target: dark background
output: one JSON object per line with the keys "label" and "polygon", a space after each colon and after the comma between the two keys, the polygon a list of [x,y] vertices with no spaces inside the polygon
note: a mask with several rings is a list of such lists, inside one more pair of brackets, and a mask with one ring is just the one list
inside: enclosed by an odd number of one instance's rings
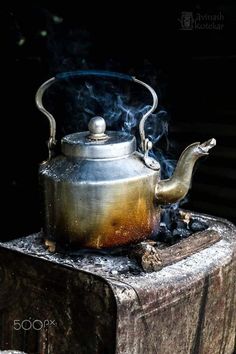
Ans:
{"label": "dark background", "polygon": [[[61,4],[40,1],[29,4],[8,2],[1,14],[4,38],[2,45],[2,81],[3,93],[2,106],[6,111],[2,113],[3,137],[2,141],[3,175],[6,179],[4,183],[2,197],[4,210],[2,239],[14,238],[39,230],[41,224],[37,173],[39,163],[47,157],[46,142],[48,138],[48,121],[37,111],[34,101],[35,92],[40,84],[58,72],[88,68],[105,69],[134,74],[156,88],[160,96],[161,105],[167,110],[170,118],[169,125],[172,157],[177,159],[182,149],[189,144],[196,141],[203,141],[215,136],[217,140],[217,146],[208,158],[198,163],[186,208],[224,217],[236,222],[235,206],[236,202],[235,188],[236,178],[236,102],[235,85],[236,43],[235,39],[236,27],[236,13],[234,1],[215,1],[207,5],[202,2],[176,4],[156,2],[154,10],[151,2],[135,3],[128,8],[126,3],[112,2],[83,3],[66,1]],[[210,15],[222,13],[222,30],[205,29],[184,30],[181,26],[181,19],[185,11],[192,12],[194,19],[197,13]],[[65,130],[61,114],[58,125],[59,137]],[[64,120],[69,121],[69,114]]]}

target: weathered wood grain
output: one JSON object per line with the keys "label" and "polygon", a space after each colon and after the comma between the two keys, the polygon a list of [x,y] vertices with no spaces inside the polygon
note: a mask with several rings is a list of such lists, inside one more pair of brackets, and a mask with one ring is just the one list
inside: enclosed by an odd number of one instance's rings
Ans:
{"label": "weathered wood grain", "polygon": [[150,272],[157,271],[161,269],[166,266],[170,265],[206,248],[219,241],[221,237],[217,231],[211,230],[206,230],[194,234],[174,245],[164,249],[159,249],[153,245],[151,245],[148,241],[138,244],[132,248],[130,250],[129,256],[135,259],[145,272]]}

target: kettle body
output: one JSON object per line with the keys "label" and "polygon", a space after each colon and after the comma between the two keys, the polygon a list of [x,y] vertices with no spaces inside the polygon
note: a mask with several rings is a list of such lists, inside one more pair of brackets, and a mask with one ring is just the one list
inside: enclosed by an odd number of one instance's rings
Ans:
{"label": "kettle body", "polygon": [[97,160],[76,160],[63,156],[59,156],[40,166],[40,183],[43,196],[44,234],[46,238],[56,242],[62,246],[75,248],[79,247],[96,248],[112,247],[137,242],[153,235],[158,230],[160,215],[160,208],[155,198],[155,187],[160,178],[159,171],[152,170],[147,167],[138,153],[135,152],[129,156],[117,159]]}

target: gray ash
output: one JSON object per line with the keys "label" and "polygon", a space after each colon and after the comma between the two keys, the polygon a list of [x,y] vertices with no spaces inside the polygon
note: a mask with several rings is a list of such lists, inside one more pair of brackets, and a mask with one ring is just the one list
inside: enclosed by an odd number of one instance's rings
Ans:
{"label": "gray ash", "polygon": [[162,209],[161,215],[161,219],[159,231],[156,237],[156,241],[163,242],[168,245],[172,245],[181,240],[188,237],[194,233],[202,231],[207,229],[209,224],[196,218],[192,217],[191,212],[181,210],[175,206],[170,206],[170,207]]}

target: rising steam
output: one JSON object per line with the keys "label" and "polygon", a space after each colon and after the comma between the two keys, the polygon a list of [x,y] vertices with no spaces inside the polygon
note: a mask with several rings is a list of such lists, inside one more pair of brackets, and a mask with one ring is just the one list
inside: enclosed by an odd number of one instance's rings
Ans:
{"label": "rising steam", "polygon": [[[106,82],[101,85],[93,84],[95,83],[86,82],[82,87],[76,91],[76,108],[79,115],[84,122],[86,127],[91,117],[101,115],[105,119],[108,130],[121,130],[136,135],[139,144],[138,126],[142,117],[150,108],[150,106],[140,102],[142,98],[139,98],[139,102],[137,104],[137,98],[132,100],[130,92],[125,94],[118,92],[118,88]],[[153,142],[153,148],[150,154],[160,162],[162,169],[162,178],[167,178],[171,176],[176,165],[175,160],[167,157],[170,147],[170,143],[168,138],[168,134],[169,124],[168,126],[169,117],[166,111],[161,106],[155,114],[151,114],[145,124],[145,129],[147,137]],[[143,98],[148,101],[149,98]]]}

